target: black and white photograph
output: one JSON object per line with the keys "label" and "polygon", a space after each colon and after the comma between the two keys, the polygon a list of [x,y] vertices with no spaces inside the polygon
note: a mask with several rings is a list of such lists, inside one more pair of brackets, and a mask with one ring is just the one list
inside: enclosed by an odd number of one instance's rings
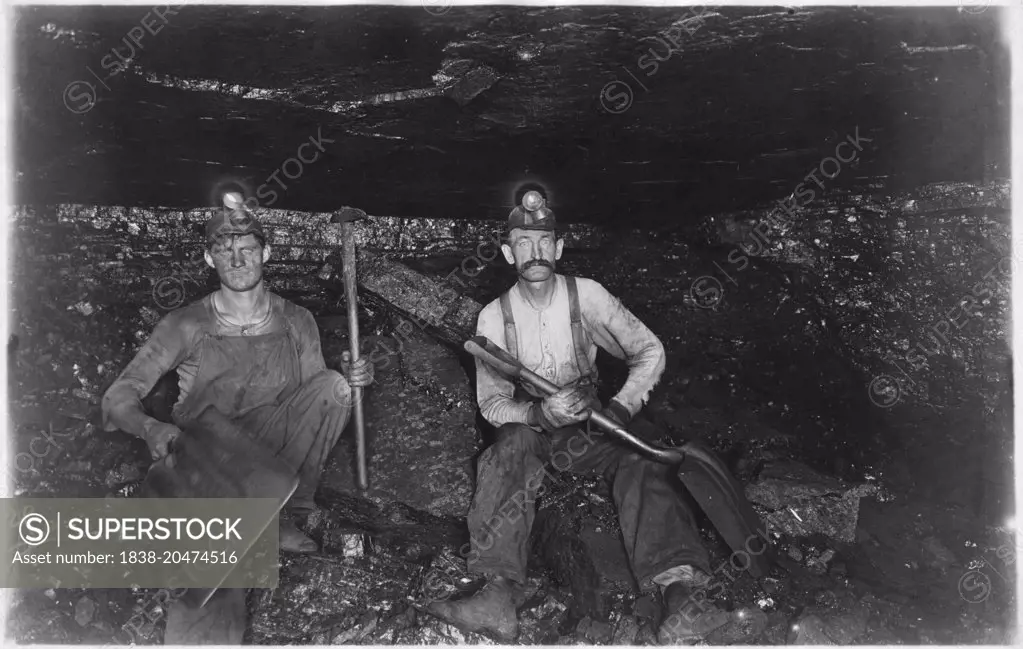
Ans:
{"label": "black and white photograph", "polygon": [[389,2],[52,2],[4,3],[5,274],[6,406],[0,563],[3,645],[618,645],[1014,646],[1019,643],[1018,550],[1023,552],[1014,419],[1013,284],[1023,265],[1023,236],[1013,229],[1014,90],[1023,87],[1023,3],[1007,0],[793,3],[642,0],[491,3],[468,0],[393,0]]}

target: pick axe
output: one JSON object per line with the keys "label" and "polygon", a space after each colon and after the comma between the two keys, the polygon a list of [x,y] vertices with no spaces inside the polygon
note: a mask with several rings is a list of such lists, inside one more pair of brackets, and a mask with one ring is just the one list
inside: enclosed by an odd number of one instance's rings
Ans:
{"label": "pick axe", "polygon": [[[354,222],[367,218],[366,212],[360,209],[349,207],[343,207],[332,215],[331,223],[341,223],[343,275],[343,280],[347,305],[350,356],[353,364],[359,359],[360,348],[356,278],[356,256]],[[352,386],[352,394],[357,456],[357,477],[358,487],[364,492],[368,487],[364,418],[362,397],[364,388]]]}

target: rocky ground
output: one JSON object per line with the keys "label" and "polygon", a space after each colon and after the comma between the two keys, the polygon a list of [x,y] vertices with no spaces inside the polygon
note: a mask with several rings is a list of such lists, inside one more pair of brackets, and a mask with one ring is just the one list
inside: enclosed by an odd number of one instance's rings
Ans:
{"label": "rocky ground", "polygon": [[[895,375],[881,359],[920,338],[894,324],[911,315],[922,328],[944,304],[953,303],[987,260],[932,248],[945,237],[938,225],[905,239],[877,235],[871,246],[890,249],[874,267],[842,264],[853,233],[844,214],[810,254],[796,258],[797,243],[814,240],[819,218],[740,271],[726,266],[729,238],[742,228],[725,218],[702,237],[690,232],[615,232],[603,247],[566,253],[561,270],[600,280],[660,336],[669,352],[669,367],[647,410],[667,442],[697,437],[713,447],[733,467],[783,555],[802,570],[782,569],[759,581],[727,568],[728,552],[708,525],[702,531],[721,575],[729,575],[724,604],[754,606],[764,614],[756,644],[913,644],[1008,643],[1014,612],[1015,535],[1005,519],[1011,508],[1011,402],[1004,341],[1007,294],[1001,284],[948,351],[927,364],[927,375],[878,385],[871,377]],[[351,444],[339,446],[324,476],[320,514],[311,526],[324,551],[309,557],[283,557],[279,588],[250,592],[252,644],[492,643],[489,639],[456,631],[421,612],[430,600],[470,591],[478,585],[459,556],[475,461],[490,433],[477,419],[468,359],[423,331],[396,336],[397,315],[368,300],[363,310],[364,349],[377,358],[378,381],[366,395],[371,490],[361,495],[352,486]],[[95,253],[60,244],[71,226],[22,223],[17,234],[12,286],[16,309],[9,351],[11,413],[18,463],[10,472],[21,495],[130,496],[148,469],[144,444],[123,434],[99,430],[98,399],[164,311],[154,299],[152,269],[114,287],[90,271]],[[563,474],[544,495],[534,530],[530,580],[520,608],[522,644],[644,644],[653,642],[656,607],[629,575],[607,489],[599,481]],[[160,643],[165,604],[149,589],[52,589],[17,593],[9,630],[19,643]],[[297,292],[282,283],[274,288],[311,309],[319,319],[327,364],[334,367],[347,344],[339,286]],[[492,263],[466,282],[465,294],[484,304],[513,280],[504,267]],[[403,257],[409,267],[440,279],[459,269],[463,256],[434,254]],[[972,211],[975,234],[998,250],[1002,226]],[[719,293],[692,290],[695,281],[718,270],[732,270],[731,282],[720,274]],[[184,286],[191,300],[214,287],[206,274]],[[842,275],[886,268],[897,263],[899,271],[857,282]],[[612,385],[624,376],[624,369],[601,359]],[[957,258],[962,269],[936,266]]]}

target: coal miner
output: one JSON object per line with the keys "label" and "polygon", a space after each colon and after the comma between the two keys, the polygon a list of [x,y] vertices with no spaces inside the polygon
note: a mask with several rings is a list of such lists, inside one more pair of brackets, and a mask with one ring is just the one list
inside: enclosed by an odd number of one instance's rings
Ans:
{"label": "coal miner", "polygon": [[[694,611],[690,606],[693,593],[709,581],[710,565],[691,511],[683,497],[683,487],[671,466],[658,464],[607,438],[585,425],[591,408],[627,425],[639,413],[665,368],[665,350],[657,337],[598,282],[557,274],[554,267],[562,255],[564,240],[558,237],[555,217],[538,192],[529,192],[509,216],[507,238],[501,248],[508,263],[514,265],[519,279],[512,288],[481,310],[476,331],[507,350],[531,371],[563,388],[553,396],[541,397],[528,386],[518,387],[487,363],[476,360],[478,404],[485,419],[498,428],[496,442],[483,453],[478,464],[477,488],[467,518],[472,548],[467,559],[469,571],[488,577],[483,589],[468,599],[430,603],[429,612],[465,630],[487,633],[505,642],[517,636],[516,587],[526,581],[528,538],[535,514],[535,499],[546,472],[553,470],[602,475],[610,484],[631,569],[644,589],[661,588],[666,611],[658,633],[660,643],[673,644],[697,639],[729,622],[732,616],[705,601]],[[628,380],[605,407],[597,398],[597,346],[629,364]]]}
{"label": "coal miner", "polygon": [[[166,314],[144,346],[103,396],[104,428],[132,433],[146,441],[154,461],[165,458],[184,429],[208,408],[213,408],[251,436],[251,440],[282,460],[298,478],[298,485],[281,519],[280,543],[282,550],[301,553],[317,551],[317,544],[297,528],[295,521],[314,511],[313,498],[324,464],[349,421],[351,386],[367,386],[373,381],[373,367],[365,357],[353,363],[345,353],[344,375],[326,368],[316,322],[309,311],[271,292],[264,283],[263,268],[272,252],[257,218],[236,201],[225,201],[225,207],[207,222],[205,261],[218,275],[222,287],[198,301]],[[200,620],[200,612],[173,609],[169,615],[167,637],[182,643],[241,640],[241,621],[245,618],[243,590],[220,590],[217,601],[224,613],[209,614],[218,619]],[[173,423],[164,423],[148,415],[141,402],[164,374],[176,369],[181,393],[172,411]]]}

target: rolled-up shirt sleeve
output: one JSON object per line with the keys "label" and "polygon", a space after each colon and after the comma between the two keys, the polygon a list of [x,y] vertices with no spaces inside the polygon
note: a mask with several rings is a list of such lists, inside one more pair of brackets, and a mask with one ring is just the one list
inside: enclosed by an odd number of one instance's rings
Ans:
{"label": "rolled-up shirt sleeve", "polygon": [[142,402],[163,375],[179,366],[187,357],[192,347],[195,327],[186,326],[176,312],[171,312],[160,321],[149,338],[133,359],[108,389],[102,398],[102,418],[104,430],[111,431],[119,429],[137,436],[143,436],[145,424],[152,419],[145,413]]}
{"label": "rolled-up shirt sleeve", "polygon": [[625,360],[630,372],[625,383],[614,398],[628,409],[631,415],[635,415],[648,401],[650,393],[659,381],[664,371],[666,355],[663,345],[653,332],[600,284],[592,280],[578,278],[580,305],[585,326],[593,336],[596,344],[618,358]]}
{"label": "rolled-up shirt sleeve", "polygon": [[[491,425],[500,426],[506,423],[528,423],[527,419],[531,403],[514,399],[515,384],[490,365],[476,358],[477,388],[477,400],[482,415]],[[503,319],[499,305],[495,301],[481,311],[477,323],[477,335],[485,336],[498,346],[507,351]]]}

